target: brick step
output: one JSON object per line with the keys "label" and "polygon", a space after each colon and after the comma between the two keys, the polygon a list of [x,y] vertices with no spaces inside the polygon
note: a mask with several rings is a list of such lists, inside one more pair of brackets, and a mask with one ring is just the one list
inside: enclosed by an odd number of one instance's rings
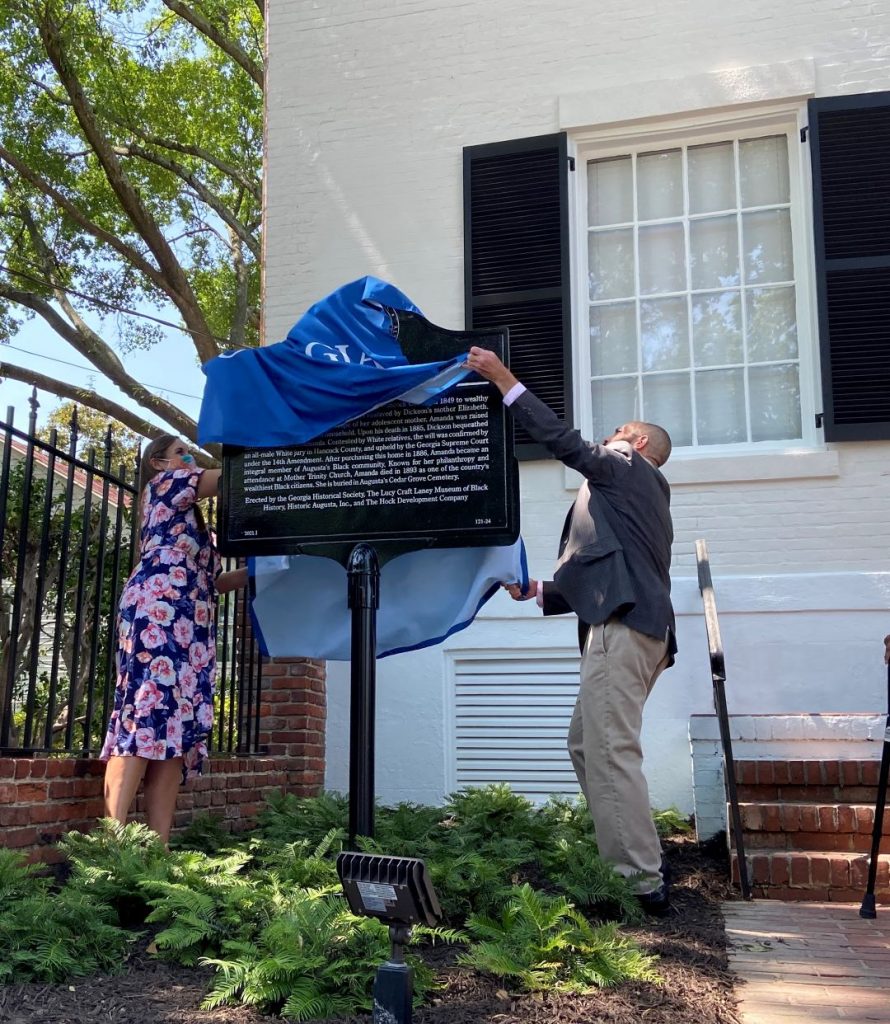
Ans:
{"label": "brick step", "polygon": [[804,785],[745,785],[737,786],[737,794],[740,801],[753,803],[786,802],[813,802],[826,804],[847,803],[861,803],[874,805],[877,795],[877,786],[858,785],[854,786]]}
{"label": "brick step", "polygon": [[[787,798],[821,800],[824,794],[829,794],[829,801],[862,802],[875,801],[881,761],[874,759],[772,759],[768,760],[740,759],[735,762],[735,776],[740,799],[757,799],[780,800]],[[806,791],[811,787],[819,789],[811,794]]]}
{"label": "brick step", "polygon": [[[753,839],[760,833],[772,837],[781,832],[795,838],[804,835],[857,835],[870,839],[874,829],[874,804],[846,802],[838,803],[826,803],[806,801],[762,802],[739,802],[743,831]],[[881,835],[890,836],[890,806],[884,810]],[[845,846],[828,846],[832,849],[843,849]]]}
{"label": "brick step", "polygon": [[754,852],[760,850],[777,850],[819,852],[848,852],[869,853],[871,848],[871,836],[854,833],[757,833],[745,833],[744,841],[746,852]]}
{"label": "brick step", "polygon": [[[746,852],[749,879],[753,894],[757,898],[793,901],[828,901],[857,903],[861,901],[867,884],[869,857],[861,853],[772,850]],[[890,854],[879,854],[875,890],[876,902],[890,905]],[[733,882],[738,885],[739,879],[737,854],[731,853],[731,869]]]}

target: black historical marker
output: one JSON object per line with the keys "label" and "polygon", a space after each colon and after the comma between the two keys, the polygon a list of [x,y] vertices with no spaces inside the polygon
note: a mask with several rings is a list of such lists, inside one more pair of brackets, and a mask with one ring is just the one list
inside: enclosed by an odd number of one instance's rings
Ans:
{"label": "black historical marker", "polygon": [[[219,544],[222,553],[235,556],[310,553],[316,545],[404,542],[405,547],[487,546],[510,543],[519,535],[518,474],[513,452],[513,432],[501,399],[492,385],[477,379],[457,386],[431,406],[416,406],[393,402],[303,445],[266,449],[225,448]],[[471,345],[489,348],[507,362],[507,331],[446,331],[415,315],[398,314],[399,344],[412,362],[444,361],[468,350]]]}

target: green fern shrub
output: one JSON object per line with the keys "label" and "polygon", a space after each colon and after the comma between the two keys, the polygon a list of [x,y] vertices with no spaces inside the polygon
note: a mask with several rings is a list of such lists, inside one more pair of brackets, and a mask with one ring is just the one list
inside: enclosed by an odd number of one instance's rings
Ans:
{"label": "green fern shrub", "polygon": [[123,963],[129,936],[117,926],[113,910],[95,901],[86,893],[67,888],[57,893],[51,891],[49,880],[40,877],[14,852],[0,848],[0,983],[23,981],[61,982],[71,977],[88,975],[100,970],[113,970]]}
{"label": "green fern shrub", "polygon": [[257,931],[267,923],[281,901],[281,893],[266,880],[250,877],[242,872],[251,859],[249,851],[233,851],[215,858],[196,851],[181,851],[170,855],[167,878],[146,878],[139,887],[151,909],[146,919],[147,923],[165,926],[154,938],[161,955],[188,965],[195,965],[200,957],[217,955],[224,942],[236,935],[250,941]]}
{"label": "green fern shrub", "polygon": [[512,889],[509,870],[517,865],[471,850],[464,850],[454,855],[446,856],[427,862],[431,880],[438,896],[445,920],[459,926],[473,913],[494,913],[504,904]]}
{"label": "green fern shrub", "polygon": [[[218,819],[206,815],[180,837],[172,853],[165,850],[155,834],[143,826],[104,821],[90,836],[71,832],[62,843],[72,863],[72,876],[60,895],[49,898],[49,884],[5,850],[0,852],[0,981],[23,977],[52,980],[112,967],[121,961],[128,937],[115,923],[147,922],[159,929],[155,940],[160,956],[188,965],[207,963],[218,972],[206,1006],[241,1002],[297,1020],[351,1015],[369,1010],[374,972],[390,953],[387,929],[374,919],[352,916],[342,896],[334,859],[345,843],[348,802],[337,794],[307,799],[276,793],[262,812],[260,826],[251,838],[229,836]],[[592,926],[576,907],[600,916],[636,920],[640,910],[627,882],[598,857],[591,819],[582,800],[555,799],[538,808],[503,784],[456,792],[441,809],[406,803],[376,810],[376,839],[358,838],[360,848],[384,854],[422,857],[428,866],[449,929],[415,931],[451,941],[471,941],[463,962],[499,974],[525,989],[584,991],[593,986],[654,977],[652,962],[609,926]],[[432,980],[429,970],[415,961],[416,993],[420,1000]],[[680,814],[671,808],[660,820],[674,830]],[[453,929],[467,921],[471,938]],[[527,881],[558,896],[532,890]]]}
{"label": "green fern shrub", "polygon": [[579,793],[574,799],[558,796],[552,797],[538,809],[539,818],[546,828],[548,840],[544,848],[561,839],[576,843],[581,843],[596,850],[596,839],[592,819],[584,797]]}
{"label": "green fern shrub", "polygon": [[644,954],[628,940],[619,935],[615,925],[592,926],[567,900],[538,893],[527,884],[517,888],[498,919],[474,915],[467,921],[467,930],[478,943],[458,958],[460,962],[502,977],[526,991],[562,991],[579,993],[631,979],[657,981],[653,958]]}
{"label": "green fern shrub", "polygon": [[308,840],[281,844],[256,838],[250,842],[249,849],[256,867],[254,877],[267,880],[271,884],[279,886],[289,885],[310,888],[336,887],[340,885],[335,863],[330,855],[331,851],[342,844],[343,835],[340,829],[331,829],[318,845],[312,849]]}
{"label": "green fern shrub", "polygon": [[471,787],[450,796],[445,809],[452,822],[467,840],[485,843],[496,842],[509,842],[528,851],[532,856],[536,849],[547,844],[549,840],[548,824],[541,816],[531,802],[521,795],[513,793],[508,784],[503,783],[480,787]]}
{"label": "green fern shrub", "polygon": [[570,898],[575,905],[595,912],[601,917],[616,918],[631,922],[639,921],[643,916],[630,881],[615,872],[611,866],[599,857],[595,845],[571,841],[563,837],[556,840],[553,846],[542,852],[541,861],[542,870],[549,881]]}
{"label": "green fern shrub", "polygon": [[27,863],[19,852],[0,846],[0,907],[5,907],[16,901],[42,892],[46,887],[46,883],[36,875],[36,866]]}
{"label": "green fern shrub", "polygon": [[659,837],[665,837],[680,834],[689,834],[692,830],[692,825],[688,816],[684,815],[674,805],[663,810],[653,810],[653,818]]}
{"label": "green fern shrub", "polygon": [[169,846],[173,849],[188,849],[213,854],[238,847],[239,841],[226,829],[224,819],[219,815],[208,813],[196,814],[187,827],[172,835]]}
{"label": "green fern shrub", "polygon": [[443,822],[445,816],[441,808],[420,805],[409,802],[402,802],[395,806],[377,808],[375,816],[375,839],[377,846],[393,855],[425,858],[445,841],[447,828]]}
{"label": "green fern shrub", "polygon": [[[203,1005],[210,1009],[226,1003],[239,1002],[298,1021],[347,1015],[370,1011],[372,984],[377,967],[388,958],[390,950],[387,927],[372,918],[354,917],[340,894],[324,891],[298,890],[290,893],[277,916],[264,927],[253,942],[233,941],[224,944],[223,956],[201,960],[217,969],[217,978]],[[432,983],[432,972],[414,957],[408,957],[414,969],[415,997],[419,1002]]]}
{"label": "green fern shrub", "polygon": [[270,795],[265,806],[258,816],[258,833],[261,838],[274,842],[296,842],[305,841],[314,846],[321,842],[332,829],[341,831],[345,837],[348,821],[348,799],[338,794],[325,793],[317,797],[303,798],[281,791]]}
{"label": "green fern shrub", "polygon": [[94,900],[110,907],[116,912],[120,924],[126,927],[140,924],[145,920],[149,908],[141,887],[145,881],[166,879],[169,869],[169,856],[157,834],[146,826],[135,822],[123,825],[112,819],[103,819],[91,833],[70,832],[58,843],[68,856],[72,866],[72,873],[68,885],[71,890],[86,893]]}

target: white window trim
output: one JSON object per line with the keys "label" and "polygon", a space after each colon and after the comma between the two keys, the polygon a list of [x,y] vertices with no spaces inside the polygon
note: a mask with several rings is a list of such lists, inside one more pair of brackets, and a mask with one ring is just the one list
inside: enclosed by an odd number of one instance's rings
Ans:
{"label": "white window trim", "polygon": [[[788,138],[792,249],[794,259],[801,405],[802,440],[679,449],[673,460],[679,468],[669,473],[679,483],[828,476],[838,475],[837,452],[827,452],[822,430],[814,425],[817,408],[821,410],[821,381],[814,277],[809,149],[798,140],[807,115],[806,105],[797,100],[785,103],[771,103],[753,108],[749,105],[666,120],[647,127],[636,124],[585,130],[571,134],[568,147],[577,168],[570,194],[570,229],[572,237],[572,286],[573,332],[577,342],[573,347],[575,422],[583,437],[592,437],[593,425],[590,392],[590,367],[586,233],[587,213],[587,161],[681,142],[687,144],[712,141],[721,135],[756,137],[767,130],[787,132]],[[565,488],[576,489],[579,475],[567,470]]]}

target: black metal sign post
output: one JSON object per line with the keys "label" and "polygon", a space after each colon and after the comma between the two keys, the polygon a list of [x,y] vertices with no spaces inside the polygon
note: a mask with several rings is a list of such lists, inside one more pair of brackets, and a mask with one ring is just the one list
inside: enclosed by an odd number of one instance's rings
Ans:
{"label": "black metal sign post", "polygon": [[351,551],[348,563],[348,605],[352,612],[351,627],[350,703],[349,822],[349,845],[354,848],[357,834],[372,837],[374,833],[374,755],[376,692],[376,618],[379,601],[380,570],[377,552],[369,544],[360,543]]}
{"label": "black metal sign post", "polygon": [[874,813],[872,840],[866,891],[863,897],[859,913],[862,918],[875,919],[877,915],[875,891],[879,862],[880,846],[883,833],[883,823],[890,772],[890,665],[887,667],[887,714]]}
{"label": "black metal sign post", "polygon": [[[224,448],[219,547],[228,556],[307,554],[337,559],[347,570],[351,633],[350,771],[349,830],[351,844],[357,835],[374,836],[374,727],[376,667],[376,612],[379,604],[380,566],[398,555],[427,547],[472,547],[514,543],[519,533],[518,469],[513,454],[512,426],[493,386],[478,380],[460,384],[443,399],[429,406],[389,404],[303,445],[274,449]],[[402,351],[414,363],[451,359],[475,345],[492,350],[508,363],[507,330],[446,331],[415,315],[398,313],[397,322]]]}

